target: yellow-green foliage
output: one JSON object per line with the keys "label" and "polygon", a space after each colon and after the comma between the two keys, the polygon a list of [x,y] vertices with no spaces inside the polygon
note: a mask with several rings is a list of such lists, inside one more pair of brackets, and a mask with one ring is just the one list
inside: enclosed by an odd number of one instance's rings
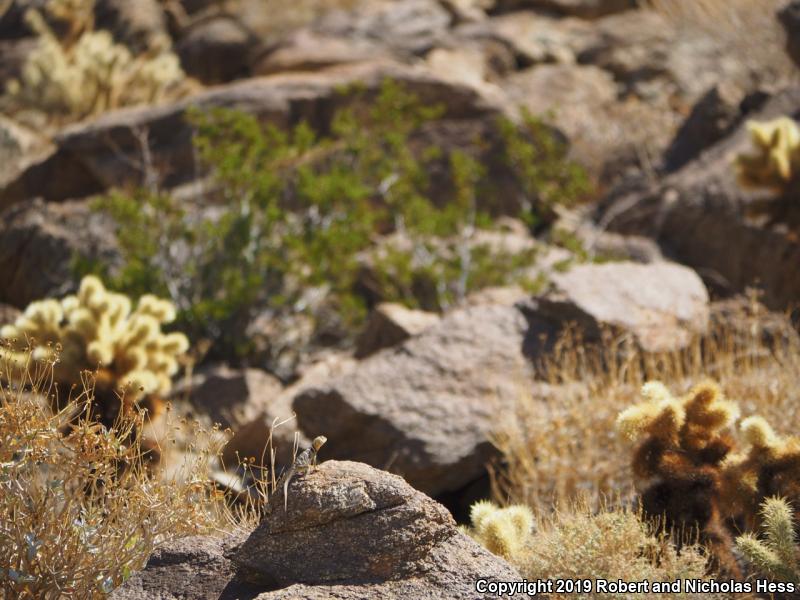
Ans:
{"label": "yellow-green foliage", "polygon": [[784,499],[775,497],[767,499],[762,506],[762,511],[764,539],[760,540],[752,534],[745,534],[736,539],[737,546],[745,557],[749,561],[762,573],[781,581],[800,583],[800,572],[798,566],[796,542],[792,509]]}
{"label": "yellow-green foliage", "polygon": [[141,56],[134,57],[127,47],[114,42],[110,32],[102,30],[94,31],[91,19],[93,0],[51,0],[46,7],[49,17],[62,19],[68,15],[74,20],[68,34],[61,38],[56,35],[40,12],[30,8],[25,18],[38,37],[38,46],[28,55],[19,79],[12,80],[7,87],[7,103],[15,110],[37,109],[56,117],[77,119],[120,106],[158,101],[185,79],[176,55],[168,50],[167,43],[159,44]]}
{"label": "yellow-green foliage", "polygon": [[77,295],[68,296],[60,300],[50,299],[32,302],[15,323],[0,328],[0,337],[10,342],[10,351],[22,352],[30,345],[34,346],[34,358],[47,361],[57,359],[54,374],[59,383],[76,384],[81,381],[81,371],[101,368],[110,372],[119,391],[127,391],[135,396],[137,391],[146,394],[166,394],[171,389],[171,377],[178,371],[178,358],[187,351],[190,343],[182,333],[162,333],[161,326],[175,319],[175,309],[171,303],[151,295],[143,295],[134,311],[129,297],[107,291],[100,280],[93,276],[87,276],[82,281]]}
{"label": "yellow-green foliage", "polygon": [[759,122],[749,121],[747,125],[755,151],[751,154],[740,154],[735,161],[738,180],[743,187],[764,187],[780,192],[798,172],[800,165],[800,129],[795,121],[788,117],[781,117],[767,122]]}
{"label": "yellow-green foliage", "polygon": [[489,501],[480,501],[472,505],[470,515],[472,527],[466,532],[493,553],[512,561],[519,559],[529,543],[534,520],[533,514],[527,506],[517,505],[501,508]]}

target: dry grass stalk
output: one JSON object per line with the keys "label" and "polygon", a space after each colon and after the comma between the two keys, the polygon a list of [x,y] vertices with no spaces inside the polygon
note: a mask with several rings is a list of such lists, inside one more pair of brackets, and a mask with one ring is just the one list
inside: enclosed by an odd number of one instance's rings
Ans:
{"label": "dry grass stalk", "polygon": [[52,364],[28,360],[22,369],[10,369],[8,364],[0,365],[0,372],[19,374],[0,386],[0,596],[11,598],[102,598],[142,564],[157,546],[173,538],[196,534],[229,531],[240,522],[206,475],[218,449],[212,443],[172,477],[158,478],[151,473],[137,437],[129,434],[142,428],[141,415],[120,422],[111,430],[86,418],[92,394],[85,392],[60,413],[52,413],[48,397],[53,391]]}
{"label": "dry grass stalk", "polygon": [[[679,552],[671,539],[654,525],[645,523],[640,514],[627,509],[612,509],[602,504],[598,509],[583,500],[577,500],[566,505],[565,510],[538,517],[527,551],[516,557],[515,564],[523,575],[529,579],[578,580],[594,584],[597,580],[637,582],[641,581],[656,582],[707,578],[706,567],[707,560],[701,548],[695,544],[683,544]],[[604,593],[594,587],[588,592],[550,595],[554,598],[617,598],[621,599],[690,597],[715,598],[713,594],[696,595],[684,593],[649,594],[632,592]]]}

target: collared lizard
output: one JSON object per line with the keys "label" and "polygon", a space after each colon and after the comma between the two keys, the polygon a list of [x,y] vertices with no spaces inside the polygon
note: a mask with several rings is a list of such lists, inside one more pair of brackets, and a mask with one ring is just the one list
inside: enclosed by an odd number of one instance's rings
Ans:
{"label": "collared lizard", "polygon": [[282,487],[284,498],[284,504],[285,512],[288,508],[288,486],[293,476],[297,473],[303,473],[307,472],[317,465],[317,454],[320,448],[326,443],[327,439],[325,436],[317,436],[312,442],[311,446],[298,455],[294,460],[292,465],[281,476],[275,486],[276,491]]}

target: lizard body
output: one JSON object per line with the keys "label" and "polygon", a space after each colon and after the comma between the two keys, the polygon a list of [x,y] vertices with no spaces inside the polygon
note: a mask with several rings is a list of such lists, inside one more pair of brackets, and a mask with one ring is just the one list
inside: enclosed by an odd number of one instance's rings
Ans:
{"label": "lizard body", "polygon": [[309,472],[317,463],[317,453],[327,440],[326,436],[317,436],[313,441],[311,446],[298,455],[294,460],[292,464],[281,476],[276,484],[275,489],[283,489],[285,512],[288,508],[288,489],[290,481],[295,474]]}

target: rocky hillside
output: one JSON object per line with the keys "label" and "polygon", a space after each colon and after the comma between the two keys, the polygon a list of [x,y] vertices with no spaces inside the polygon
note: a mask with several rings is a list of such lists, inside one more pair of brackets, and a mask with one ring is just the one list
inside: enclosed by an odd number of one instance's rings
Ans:
{"label": "rocky hillside", "polygon": [[[500,549],[487,541],[472,511],[472,529],[458,530],[479,499],[530,506],[538,544],[569,547],[568,524],[551,515],[555,502],[578,503],[573,522],[648,540],[651,533],[631,512],[602,512],[598,498],[615,492],[622,507],[642,492],[626,446],[613,435],[614,421],[648,379],[659,379],[681,394],[707,375],[773,422],[777,439],[800,426],[792,381],[800,363],[794,310],[800,298],[800,91],[795,84],[800,34],[800,3],[783,0],[703,1],[552,0],[0,0],[0,328],[0,361],[29,353],[52,362],[59,414],[88,369],[95,372],[92,413],[110,430],[120,412],[148,409],[149,419],[126,431],[150,453],[150,477],[172,477],[181,461],[209,457],[186,426],[173,426],[173,415],[197,420],[223,438],[205,476],[222,493],[252,506],[259,480],[277,495],[276,479],[317,434],[327,436],[320,468],[293,480],[287,509],[272,502],[258,508],[260,522],[217,537],[159,538],[144,571],[114,576],[115,598],[476,597],[472,581],[567,576],[555,557],[519,559],[526,541]],[[707,565],[704,550],[683,552],[685,573],[743,575],[717,560],[734,541],[678,508],[674,525],[699,526],[702,543],[723,538]],[[780,480],[752,497],[742,515],[713,504],[719,530],[759,527],[758,502],[769,495],[793,496]],[[720,459],[703,467],[712,498],[728,498],[720,465]],[[663,561],[653,560],[637,576],[673,576]],[[19,594],[33,583],[10,579],[0,589]],[[16,371],[0,369],[0,383],[10,385]],[[731,439],[753,441],[746,427]],[[10,572],[0,558],[0,582]],[[660,429],[641,425],[657,440]]]}

